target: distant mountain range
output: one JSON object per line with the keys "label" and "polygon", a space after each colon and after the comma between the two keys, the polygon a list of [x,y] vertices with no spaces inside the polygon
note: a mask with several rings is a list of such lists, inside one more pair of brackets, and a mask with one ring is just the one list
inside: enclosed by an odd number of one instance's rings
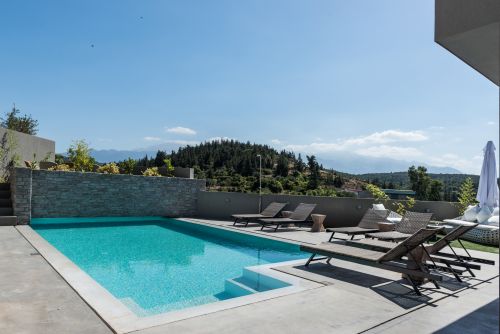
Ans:
{"label": "distant mountain range", "polygon": [[[410,162],[402,160],[383,158],[368,157],[355,154],[345,153],[331,155],[328,159],[324,159],[320,156],[317,156],[318,162],[322,164],[326,168],[330,168],[342,172],[350,174],[383,173],[398,172],[406,172],[411,165],[427,167],[429,173],[442,174],[462,174],[462,172],[452,167],[444,167],[432,166],[418,161]],[[99,162],[104,163],[123,160],[129,158],[137,159],[142,158],[146,155],[154,157],[159,149],[169,153],[173,150],[177,150],[180,146],[175,144],[161,144],[142,149],[134,150],[116,150],[112,149],[100,150],[92,150],[92,156]]]}

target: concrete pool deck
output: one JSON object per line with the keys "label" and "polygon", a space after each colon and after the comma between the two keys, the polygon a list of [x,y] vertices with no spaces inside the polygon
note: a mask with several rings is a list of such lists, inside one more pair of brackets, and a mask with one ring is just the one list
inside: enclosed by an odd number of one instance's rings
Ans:
{"label": "concrete pool deck", "polygon": [[[400,285],[400,275],[343,261],[333,261],[334,268],[318,261],[307,270],[301,265],[287,266],[277,266],[275,270],[303,278],[321,285],[317,288],[229,309],[135,332],[143,334],[164,333],[240,333],[357,333],[361,332],[378,333],[401,332],[401,325],[415,333],[439,332],[444,333],[498,333],[498,321],[499,271],[497,254],[474,252],[477,256],[497,260],[496,266],[483,265],[477,279],[467,279],[463,285],[450,279],[443,282],[441,289],[424,289],[424,297],[416,297],[407,286]],[[15,227],[0,227],[0,333],[111,333],[110,329],[41,256],[37,252],[23,237]],[[310,243],[319,243],[328,240],[328,233],[310,233],[306,231],[258,232],[256,227],[248,227],[245,231],[295,242]],[[229,222],[193,219],[194,222],[231,228]]]}

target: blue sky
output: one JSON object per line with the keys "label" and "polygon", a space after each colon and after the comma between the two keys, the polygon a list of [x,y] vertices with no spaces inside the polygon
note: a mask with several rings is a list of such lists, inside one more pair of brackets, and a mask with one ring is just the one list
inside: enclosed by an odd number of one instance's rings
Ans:
{"label": "blue sky", "polygon": [[0,1],[0,112],[7,112],[14,102],[22,110],[40,121],[39,135],[57,141],[57,152],[64,152],[73,139],[87,139],[95,149],[138,149],[152,146],[192,143],[222,137],[273,145],[326,158],[339,152],[349,152],[372,157],[388,157],[457,168],[465,172],[480,172],[481,152],[487,140],[498,138],[499,91],[497,87],[433,41],[434,0],[278,1],[110,1]]}

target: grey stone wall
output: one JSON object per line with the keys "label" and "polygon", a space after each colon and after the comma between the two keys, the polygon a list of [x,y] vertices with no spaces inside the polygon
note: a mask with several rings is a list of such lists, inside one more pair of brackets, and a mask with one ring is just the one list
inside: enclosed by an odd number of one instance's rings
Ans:
{"label": "grey stone wall", "polygon": [[[334,227],[353,226],[357,224],[367,209],[371,207],[374,202],[372,199],[342,198],[311,196],[279,195],[262,195],[262,206],[263,208],[273,201],[288,203],[284,210],[292,210],[300,203],[317,203],[314,213],[326,214],[325,226],[330,227]],[[198,203],[198,216],[203,218],[229,220],[231,219],[231,214],[238,213],[258,213],[259,196],[255,194],[220,192],[210,192],[202,191],[199,196]],[[455,203],[443,202],[417,201],[415,207],[411,210],[419,212],[430,212],[434,213],[433,219],[438,220],[449,218],[453,218],[458,216],[458,210]]]}
{"label": "grey stone wall", "polygon": [[12,203],[14,215],[16,215],[18,220],[18,224],[27,224],[31,219],[31,203],[32,181],[32,170],[25,168],[15,168],[10,176],[11,192]]}
{"label": "grey stone wall", "polygon": [[194,216],[196,212],[198,195],[200,191],[205,189],[205,180],[159,177],[150,177],[131,175],[117,175],[90,173],[51,171],[16,168],[13,174],[13,182],[14,214],[20,216],[19,223],[26,223],[33,217],[85,217],[108,216]]}

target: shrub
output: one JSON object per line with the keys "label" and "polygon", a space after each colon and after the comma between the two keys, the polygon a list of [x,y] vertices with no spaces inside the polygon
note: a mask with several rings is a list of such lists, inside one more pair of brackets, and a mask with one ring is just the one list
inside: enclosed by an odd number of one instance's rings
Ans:
{"label": "shrub", "polygon": [[135,166],[136,166],[137,162],[137,161],[131,158],[126,159],[118,163],[118,165],[122,170],[124,174],[133,174]]}
{"label": "shrub", "polygon": [[372,195],[375,201],[375,203],[384,203],[388,201],[389,199],[388,195],[383,192],[380,188],[375,185],[371,184],[367,184],[366,186],[366,190],[368,190]]}
{"label": "shrub", "polygon": [[152,168],[147,168],[142,174],[145,176],[161,176],[161,174],[159,172],[158,167],[150,167]]}
{"label": "shrub", "polygon": [[94,166],[95,162],[95,159],[91,157],[90,152],[91,150],[88,145],[84,140],[78,140],[73,142],[73,143],[68,150],[68,157],[70,162],[73,163],[74,169],[78,171],[93,171]]}
{"label": "shrub", "polygon": [[173,174],[174,168],[172,164],[171,159],[167,158],[163,160],[165,168],[166,168],[166,172],[168,176],[173,176]]}
{"label": "shrub", "polygon": [[406,198],[406,202],[402,203],[403,202],[397,202],[393,203],[394,207],[395,207],[395,211],[399,214],[403,216],[406,212],[406,211],[410,209],[414,206],[416,202],[414,198],[407,196]]}
{"label": "shrub", "polygon": [[119,174],[120,172],[119,167],[114,163],[108,163],[108,164],[101,166],[97,169],[98,174],[99,173],[110,174]]}
{"label": "shrub", "polygon": [[51,167],[47,170],[54,171],[73,171],[73,170],[69,165],[65,164],[58,164],[58,165]]}

